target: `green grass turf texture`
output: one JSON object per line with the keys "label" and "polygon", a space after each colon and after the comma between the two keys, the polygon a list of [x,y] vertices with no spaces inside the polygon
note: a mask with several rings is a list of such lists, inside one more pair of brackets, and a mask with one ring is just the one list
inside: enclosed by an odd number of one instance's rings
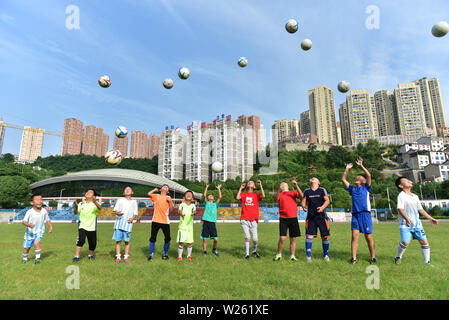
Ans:
{"label": "green grass turf texture", "polygon": [[[163,232],[158,233],[153,263],[147,262],[150,231],[150,224],[134,224],[131,242],[130,263],[115,264],[115,243],[112,239],[113,223],[98,224],[98,241],[95,262],[87,259],[87,239],[78,264],[80,277],[80,289],[66,289],[66,279],[72,275],[65,272],[72,264],[77,236],[77,224],[54,224],[53,234],[48,233],[48,227],[41,243],[42,255],[40,264],[34,265],[34,247],[30,252],[28,264],[21,264],[22,244],[25,227],[19,224],[0,224],[0,299],[164,299],[168,300],[185,299],[189,300],[234,299],[256,300],[261,299],[291,300],[314,299],[449,299],[449,262],[448,247],[449,223],[441,223],[436,227],[424,223],[431,249],[432,268],[423,263],[419,242],[414,240],[404,254],[402,264],[396,265],[393,261],[400,238],[397,223],[373,224],[380,279],[380,289],[368,289],[365,283],[370,274],[366,273],[370,257],[364,237],[360,236],[357,265],[349,265],[351,232],[349,223],[331,223],[330,253],[330,263],[323,261],[321,239],[317,238],[313,241],[312,263],[305,263],[305,236],[297,238],[296,262],[289,262],[289,240],[287,239],[283,254],[283,261],[273,262],[278,240],[278,223],[260,223],[258,228],[260,259],[252,258],[248,261],[244,259],[244,244],[243,233],[239,223],[218,223],[219,245],[220,258],[211,254],[212,240],[208,241],[208,256],[202,256],[201,224],[194,224],[193,262],[186,260],[186,247],[183,262],[177,262],[176,223],[171,224],[171,243],[168,262],[161,259],[163,248]],[[304,223],[300,223],[301,232],[304,233]],[[122,243],[122,258],[124,248]]]}

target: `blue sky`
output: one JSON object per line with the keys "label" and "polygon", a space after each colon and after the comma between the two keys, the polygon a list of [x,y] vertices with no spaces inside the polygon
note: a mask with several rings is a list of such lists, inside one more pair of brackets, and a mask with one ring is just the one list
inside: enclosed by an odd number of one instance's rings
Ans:
{"label": "blue sky", "polygon": [[[110,145],[116,125],[125,125],[130,131],[139,130],[160,134],[166,125],[184,128],[193,121],[212,121],[219,114],[231,114],[234,121],[241,114],[260,116],[265,128],[270,128],[275,119],[299,119],[299,114],[308,109],[307,89],[323,84],[333,89],[337,108],[346,97],[335,89],[338,82],[344,79],[350,82],[352,89],[365,88],[371,92],[382,89],[393,90],[398,83],[411,81],[422,77],[440,77],[448,116],[449,101],[449,37],[435,38],[429,33],[433,24],[442,20],[449,21],[449,2],[445,0],[435,1],[379,1],[343,0],[339,1],[197,0],[171,0],[51,1],[5,0],[0,2],[0,116],[7,122],[62,132],[64,119],[70,117],[101,127],[110,135]],[[3,152],[19,153],[21,131],[7,128]],[[80,30],[66,29],[66,8],[76,4],[80,10]],[[379,7],[380,29],[366,29],[365,22],[369,15],[365,11],[370,4]],[[42,155],[60,153],[61,139],[46,135]],[[298,33],[290,34],[284,30],[285,22],[292,17],[298,20],[300,27]],[[176,76],[179,66],[189,67],[192,76],[184,82]],[[104,74],[111,76],[112,84],[108,89],[99,88],[97,78]],[[300,50],[300,43],[305,37],[313,40],[313,48],[307,52]],[[163,89],[162,82],[167,77],[174,79],[174,89]],[[246,68],[237,67],[237,58],[246,56],[249,62]]]}

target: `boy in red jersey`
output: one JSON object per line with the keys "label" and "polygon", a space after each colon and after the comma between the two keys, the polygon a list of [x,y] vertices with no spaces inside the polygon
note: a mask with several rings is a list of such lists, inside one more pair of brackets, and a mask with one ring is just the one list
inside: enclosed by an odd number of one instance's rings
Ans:
{"label": "boy in red jersey", "polygon": [[275,201],[279,203],[279,211],[280,215],[279,224],[280,238],[278,244],[278,251],[273,260],[278,262],[282,257],[282,252],[286,239],[288,229],[290,240],[290,262],[298,261],[295,256],[296,244],[296,237],[300,237],[300,231],[297,214],[297,199],[301,200],[303,198],[303,194],[295,179],[291,182],[297,191],[289,191],[289,187],[286,182],[282,182],[275,197]]}
{"label": "boy in red jersey", "polygon": [[[236,197],[242,204],[242,211],[240,221],[242,228],[244,232],[245,242],[245,259],[250,259],[249,250],[251,237],[250,236],[251,232],[253,239],[253,248],[252,255],[257,258],[261,258],[257,251],[258,239],[257,229],[259,216],[259,201],[266,197],[260,180],[256,180],[258,185],[261,190],[260,194],[253,191],[256,187],[254,181],[250,181],[246,184],[242,184]],[[245,187],[245,185],[247,189],[247,193],[242,193],[242,191]]]}

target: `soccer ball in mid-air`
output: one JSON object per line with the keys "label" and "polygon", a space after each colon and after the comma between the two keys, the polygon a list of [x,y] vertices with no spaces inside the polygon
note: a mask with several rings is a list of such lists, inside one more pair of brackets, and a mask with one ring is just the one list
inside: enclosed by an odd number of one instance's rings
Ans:
{"label": "soccer ball in mid-air", "polygon": [[178,72],[178,75],[180,79],[184,80],[188,79],[190,75],[190,71],[189,69],[185,67],[181,67]]}
{"label": "soccer ball in mid-air", "polygon": [[298,22],[294,19],[289,19],[286,24],[285,27],[286,31],[290,33],[295,33],[298,29]]}
{"label": "soccer ball in mid-air", "polygon": [[125,138],[127,136],[128,132],[126,127],[122,126],[118,126],[115,131],[115,135],[119,138]]}
{"label": "soccer ball in mid-air", "polygon": [[219,173],[223,171],[223,167],[221,163],[217,161],[212,164],[212,171],[215,173]]}
{"label": "soccer ball in mid-air", "polygon": [[104,88],[108,88],[111,84],[111,80],[109,76],[106,75],[102,75],[98,80],[99,85]]}
{"label": "soccer ball in mid-air", "polygon": [[120,164],[123,158],[123,157],[120,151],[118,150],[111,150],[107,152],[105,156],[105,162],[110,165],[112,166],[116,166]]}
{"label": "soccer ball in mid-air", "polygon": [[238,65],[243,68],[247,66],[248,64],[248,60],[244,57],[240,57],[238,60]]}
{"label": "soccer ball in mid-air", "polygon": [[449,25],[448,23],[444,21],[441,21],[437,23],[432,27],[431,31],[434,37],[442,37],[446,35],[449,31]]}
{"label": "soccer ball in mid-air", "polygon": [[173,87],[174,83],[172,79],[168,78],[163,81],[163,86],[167,89],[171,89]]}
{"label": "soccer ball in mid-air", "polygon": [[345,93],[349,91],[350,89],[350,83],[347,81],[344,80],[338,83],[338,89],[341,93]]}
{"label": "soccer ball in mid-air", "polygon": [[305,51],[306,51],[312,48],[312,41],[309,39],[304,39],[301,43],[301,48]]}

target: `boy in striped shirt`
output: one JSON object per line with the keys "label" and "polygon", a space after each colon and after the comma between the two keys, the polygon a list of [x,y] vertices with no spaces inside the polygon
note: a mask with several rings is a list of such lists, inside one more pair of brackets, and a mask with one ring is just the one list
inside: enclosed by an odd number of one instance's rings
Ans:
{"label": "boy in striped shirt", "polygon": [[27,228],[24,237],[23,246],[22,263],[27,263],[30,249],[34,246],[35,250],[35,264],[40,263],[40,259],[41,251],[40,242],[45,232],[45,223],[49,224],[49,233],[53,232],[52,231],[52,225],[47,212],[42,206],[43,201],[42,196],[38,194],[32,195],[30,203],[33,207],[27,211],[22,222]]}
{"label": "boy in striped shirt", "polygon": [[127,263],[129,262],[129,254],[131,233],[133,224],[133,220],[137,217],[138,213],[138,208],[136,200],[131,199],[133,192],[131,186],[127,186],[124,190],[124,198],[120,198],[117,202],[114,207],[114,212],[117,216],[117,218],[114,227],[114,234],[112,239],[116,241],[116,263],[121,263],[121,243],[123,239],[125,243],[124,262]]}

